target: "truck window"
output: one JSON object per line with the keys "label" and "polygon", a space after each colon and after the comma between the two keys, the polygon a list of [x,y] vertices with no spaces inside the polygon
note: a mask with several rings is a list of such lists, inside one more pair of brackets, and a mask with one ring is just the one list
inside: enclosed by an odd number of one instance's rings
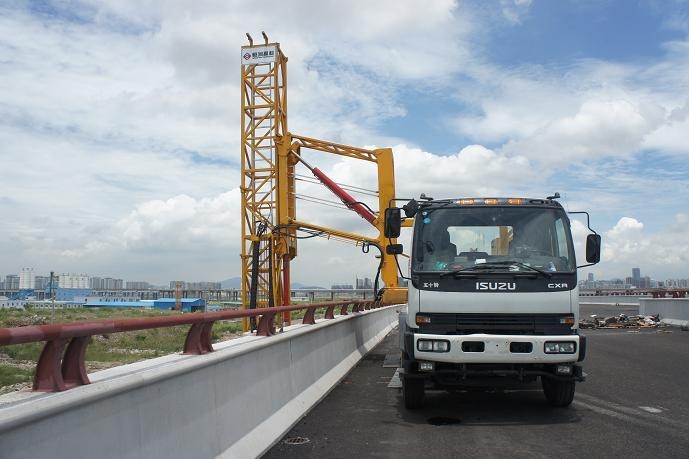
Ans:
{"label": "truck window", "polygon": [[550,271],[573,271],[573,265],[570,233],[561,212],[556,209],[532,207],[446,208],[423,211],[417,219],[413,243],[412,269],[416,271],[436,271],[455,270],[481,263],[514,261]]}
{"label": "truck window", "polygon": [[555,228],[556,232],[557,244],[558,256],[563,257],[570,258],[569,248],[569,244],[567,242],[567,233],[565,230],[565,225],[562,219],[558,218],[555,222]]}

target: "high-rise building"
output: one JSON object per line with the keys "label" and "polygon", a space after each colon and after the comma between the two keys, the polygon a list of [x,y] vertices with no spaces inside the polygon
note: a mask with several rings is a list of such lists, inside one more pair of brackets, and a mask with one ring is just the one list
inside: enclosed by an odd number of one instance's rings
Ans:
{"label": "high-rise building", "polygon": [[371,279],[367,277],[363,278],[356,278],[356,289],[372,289],[373,287]]}
{"label": "high-rise building", "polygon": [[7,290],[19,290],[19,283],[20,279],[18,275],[10,274],[11,275],[6,275],[5,280],[5,287],[3,287]]}
{"label": "high-rise building", "polygon": [[91,277],[89,283],[90,288],[94,290],[103,290],[104,288],[104,282],[103,278],[99,277]]}
{"label": "high-rise building", "polygon": [[48,276],[35,276],[35,290],[41,290],[39,291],[45,290],[49,287],[50,277]]}
{"label": "high-rise building", "polygon": [[643,283],[640,272],[640,268],[632,268],[632,270],[631,285],[638,288],[643,287]]}
{"label": "high-rise building", "polygon": [[588,273],[588,282],[593,282],[594,280],[594,274],[592,273]]}
{"label": "high-rise building", "polygon": [[33,268],[22,268],[19,275],[19,289],[35,289],[35,276]]}
{"label": "high-rise building", "polygon": [[60,274],[58,277],[58,288],[77,289],[89,289],[89,279],[88,275],[84,274]]}
{"label": "high-rise building", "polygon": [[106,277],[107,278],[103,278],[103,289],[106,290],[122,290],[124,285],[124,283],[123,279],[117,279]]}

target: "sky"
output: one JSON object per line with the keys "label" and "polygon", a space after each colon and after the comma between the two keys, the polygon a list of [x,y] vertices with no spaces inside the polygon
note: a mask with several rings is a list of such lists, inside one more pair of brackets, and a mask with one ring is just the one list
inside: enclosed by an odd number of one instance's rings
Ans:
{"label": "sky", "polygon": [[[32,266],[37,274],[78,273],[165,285],[172,279],[217,281],[241,275],[240,140],[240,49],[249,31],[258,42],[263,30],[288,56],[289,130],[293,133],[366,148],[392,147],[398,197],[522,196],[545,197],[557,191],[566,210],[590,212],[591,225],[603,238],[602,263],[579,271],[603,279],[630,277],[632,267],[657,280],[689,277],[689,0],[437,0],[323,1],[157,0],[3,0],[0,11],[0,277]],[[291,278],[303,284],[327,286],[375,276],[376,258],[350,245],[318,238],[301,242]],[[377,187],[372,166],[344,158],[309,152],[308,159],[336,181],[368,189]],[[298,218],[347,231],[375,234],[360,217],[350,211],[298,200]],[[299,181],[298,193],[338,201],[317,185]],[[574,219],[572,227],[579,249],[587,231],[583,221]]]}

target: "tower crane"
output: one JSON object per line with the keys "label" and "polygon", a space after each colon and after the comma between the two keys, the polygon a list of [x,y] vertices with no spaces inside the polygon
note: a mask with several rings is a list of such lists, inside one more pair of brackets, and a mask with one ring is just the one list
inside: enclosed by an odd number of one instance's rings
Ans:
{"label": "tower crane", "polygon": [[[396,239],[384,237],[384,211],[395,199],[394,167],[392,150],[388,148],[364,149],[293,134],[288,130],[287,103],[287,59],[277,42],[269,42],[267,35],[262,31],[263,43],[256,44],[247,32],[249,44],[241,47],[241,148],[242,266],[242,303],[245,308],[268,307],[290,304],[290,263],[297,255],[298,232],[303,231],[307,233],[351,241],[365,249],[373,246],[380,251],[379,277],[386,286],[377,293],[382,304],[406,303],[406,289],[398,286],[398,266],[394,255],[388,253],[388,246],[396,244]],[[341,200],[345,207],[355,212],[378,231],[378,236],[370,237],[313,224],[297,219],[296,200],[295,167],[301,162],[315,177]],[[374,163],[377,170],[378,213],[359,202],[318,168],[306,162],[301,154],[303,150],[312,150]],[[286,316],[282,319],[288,323],[290,317]]]}

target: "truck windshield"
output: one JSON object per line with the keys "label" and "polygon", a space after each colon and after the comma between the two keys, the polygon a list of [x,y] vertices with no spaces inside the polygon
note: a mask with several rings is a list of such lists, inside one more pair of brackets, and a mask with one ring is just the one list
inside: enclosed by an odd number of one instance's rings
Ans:
{"label": "truck windshield", "polygon": [[[539,270],[549,272],[571,272],[577,269],[568,218],[564,211],[559,209],[536,207],[479,207],[467,208],[451,207],[423,210],[417,216],[413,242],[412,271],[461,271],[465,269],[474,273],[514,271],[535,272]],[[483,265],[480,270],[476,269],[477,265]]]}

